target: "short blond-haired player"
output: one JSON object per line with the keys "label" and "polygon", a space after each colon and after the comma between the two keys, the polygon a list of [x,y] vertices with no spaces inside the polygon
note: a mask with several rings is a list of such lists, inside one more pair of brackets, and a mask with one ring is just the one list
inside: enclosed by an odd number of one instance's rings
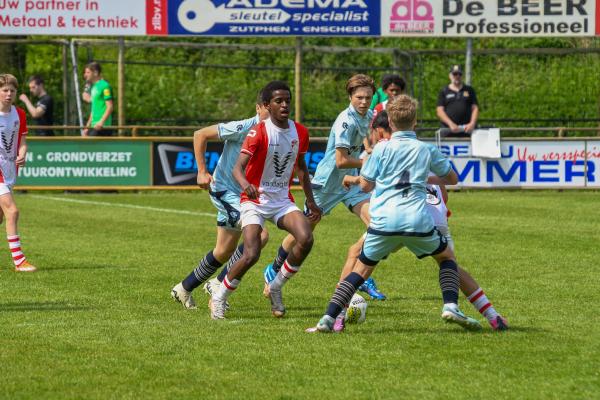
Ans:
{"label": "short blond-haired player", "polygon": [[[442,319],[472,330],[481,329],[479,322],[464,315],[458,306],[459,276],[457,263],[453,252],[448,246],[446,238],[436,229],[432,216],[427,210],[427,197],[426,186],[428,182],[438,184],[456,184],[459,180],[448,159],[433,145],[419,141],[415,133],[417,102],[408,96],[401,95],[391,101],[387,107],[392,135],[389,141],[376,145],[373,152],[361,170],[360,187],[365,193],[374,190],[369,206],[370,221],[360,255],[354,264],[352,270],[337,287],[330,301],[326,312],[315,327],[309,328],[307,332],[333,332],[336,319],[358,288],[371,274],[378,262],[404,246],[418,258],[433,257],[439,265],[439,281],[443,300]],[[436,176],[428,179],[429,172],[433,172]]]}
{"label": "short blond-haired player", "polygon": [[18,107],[14,106],[18,85],[17,79],[12,74],[0,74],[0,206],[1,212],[0,219],[6,219],[6,229],[8,242],[16,272],[33,272],[37,269],[28,262],[22,250],[17,227],[19,212],[12,194],[12,189],[16,181],[18,168],[24,165],[27,149],[26,140],[27,128],[25,111]]}

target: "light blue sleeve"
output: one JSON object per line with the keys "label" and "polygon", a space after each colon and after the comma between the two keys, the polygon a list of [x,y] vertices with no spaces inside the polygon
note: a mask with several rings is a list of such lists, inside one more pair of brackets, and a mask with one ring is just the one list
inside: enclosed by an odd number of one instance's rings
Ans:
{"label": "light blue sleeve", "polygon": [[376,145],[372,153],[369,157],[366,162],[361,169],[361,176],[367,180],[373,182],[375,182],[380,173],[380,162],[382,150],[385,146],[378,146]]}
{"label": "light blue sleeve", "polygon": [[335,141],[335,148],[352,148],[352,137],[355,133],[357,127],[346,118],[344,116],[340,115],[333,125],[333,129]]}
{"label": "light blue sleeve", "polygon": [[451,170],[451,166],[450,162],[447,157],[442,154],[437,147],[433,145],[429,145],[430,147],[431,159],[430,170],[436,175],[440,177],[444,177],[448,175]]}
{"label": "light blue sleeve", "polygon": [[218,124],[218,134],[219,138],[223,141],[229,140],[230,141],[237,141],[244,138],[247,133],[252,127],[258,123],[258,117],[253,117],[244,120],[236,121],[231,121],[226,123],[222,123]]}

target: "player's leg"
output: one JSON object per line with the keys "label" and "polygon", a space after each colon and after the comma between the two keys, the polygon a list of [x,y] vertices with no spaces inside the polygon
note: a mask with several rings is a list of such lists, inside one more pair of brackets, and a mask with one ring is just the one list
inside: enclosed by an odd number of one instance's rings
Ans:
{"label": "player's leg", "polygon": [[[364,222],[366,227],[368,227],[370,222],[369,207],[370,194],[367,194],[359,190],[358,186],[351,188],[351,192],[355,190],[355,193],[350,193],[348,197],[350,201],[345,200],[345,204],[350,208],[352,212],[360,218]],[[373,277],[369,277],[361,286],[359,290],[368,294],[371,299],[376,300],[385,300],[386,296],[379,289]],[[357,258],[361,251],[364,239],[362,237],[359,241],[350,247],[341,277],[345,276],[351,271],[353,260]]]}
{"label": "player's leg", "polygon": [[370,276],[378,262],[385,257],[398,248],[398,238],[391,236],[381,236],[367,233],[361,254],[355,261],[352,271],[339,282],[329,303],[326,312],[320,320],[316,327],[307,329],[307,332],[334,332],[334,327],[336,319],[351,299],[354,294],[358,289]]}
{"label": "player's leg", "polygon": [[[420,243],[416,244],[413,241],[411,250],[421,258],[430,255],[435,259],[439,266],[439,282],[443,300],[442,318],[447,322],[456,323],[469,330],[480,330],[482,325],[476,320],[467,316],[458,308],[458,296],[460,281],[457,264],[452,250],[447,245],[445,238],[436,230],[433,236],[438,235],[438,240],[440,244],[437,250],[431,251],[434,245],[435,238],[420,238]],[[416,247],[417,251],[413,251]]]}
{"label": "player's leg", "polygon": [[240,231],[217,226],[217,239],[215,248],[207,253],[199,262],[197,266],[190,272],[188,276],[172,288],[171,294],[174,299],[182,304],[187,309],[196,309],[196,304],[191,293],[196,288],[208,280],[231,255],[234,251],[237,243],[241,234]]}
{"label": "player's leg", "polygon": [[[462,267],[458,266],[458,271],[460,282],[460,289],[465,296],[478,312],[484,316],[488,321],[493,330],[504,330],[508,329],[508,323],[495,309],[476,280],[465,270]],[[448,247],[454,252],[454,243],[448,227],[446,226],[438,226],[437,228],[446,239],[448,243]]]}
{"label": "player's leg", "polygon": [[280,216],[276,216],[276,222],[279,228],[288,231],[294,238],[294,243],[280,269],[273,280],[269,283],[268,294],[271,301],[272,314],[276,317],[281,317],[285,315],[285,308],[282,297],[282,288],[299,270],[302,263],[311,251],[313,244],[313,236],[312,231],[314,226],[309,221],[294,205],[290,205],[287,211],[282,212]]}
{"label": "player's leg", "polygon": [[9,187],[4,184],[0,184],[0,207],[5,218],[6,222],[6,227],[7,239],[16,272],[35,272],[36,268],[27,261],[21,247],[20,238],[17,226],[18,224],[19,212]]}
{"label": "player's leg", "polygon": [[227,299],[237,288],[243,276],[260,258],[262,225],[264,225],[264,220],[258,213],[254,213],[247,219],[247,223],[243,224],[242,233],[244,240],[244,252],[241,258],[234,263],[223,280],[223,283],[212,297],[211,308],[211,319],[224,319],[225,315]]}

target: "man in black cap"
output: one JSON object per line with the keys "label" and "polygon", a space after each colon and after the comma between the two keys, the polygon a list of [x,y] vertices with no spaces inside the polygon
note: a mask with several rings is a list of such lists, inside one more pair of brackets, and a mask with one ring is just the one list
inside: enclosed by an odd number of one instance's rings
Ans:
{"label": "man in black cap", "polygon": [[463,84],[462,79],[463,72],[460,65],[453,65],[450,70],[449,78],[451,83],[443,88],[439,93],[436,113],[441,122],[443,128],[449,128],[451,132],[448,136],[455,137],[468,137],[476,127],[479,111],[476,94],[472,87]]}

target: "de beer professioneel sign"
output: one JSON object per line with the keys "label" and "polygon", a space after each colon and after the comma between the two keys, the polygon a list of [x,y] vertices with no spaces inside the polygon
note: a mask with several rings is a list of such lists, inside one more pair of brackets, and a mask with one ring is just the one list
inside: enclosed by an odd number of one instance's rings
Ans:
{"label": "de beer professioneel sign", "polygon": [[600,35],[600,0],[126,0],[0,0],[0,35],[105,35],[128,36],[162,35],[239,36],[407,36],[433,37],[458,36],[480,37],[567,36],[589,36]]}

